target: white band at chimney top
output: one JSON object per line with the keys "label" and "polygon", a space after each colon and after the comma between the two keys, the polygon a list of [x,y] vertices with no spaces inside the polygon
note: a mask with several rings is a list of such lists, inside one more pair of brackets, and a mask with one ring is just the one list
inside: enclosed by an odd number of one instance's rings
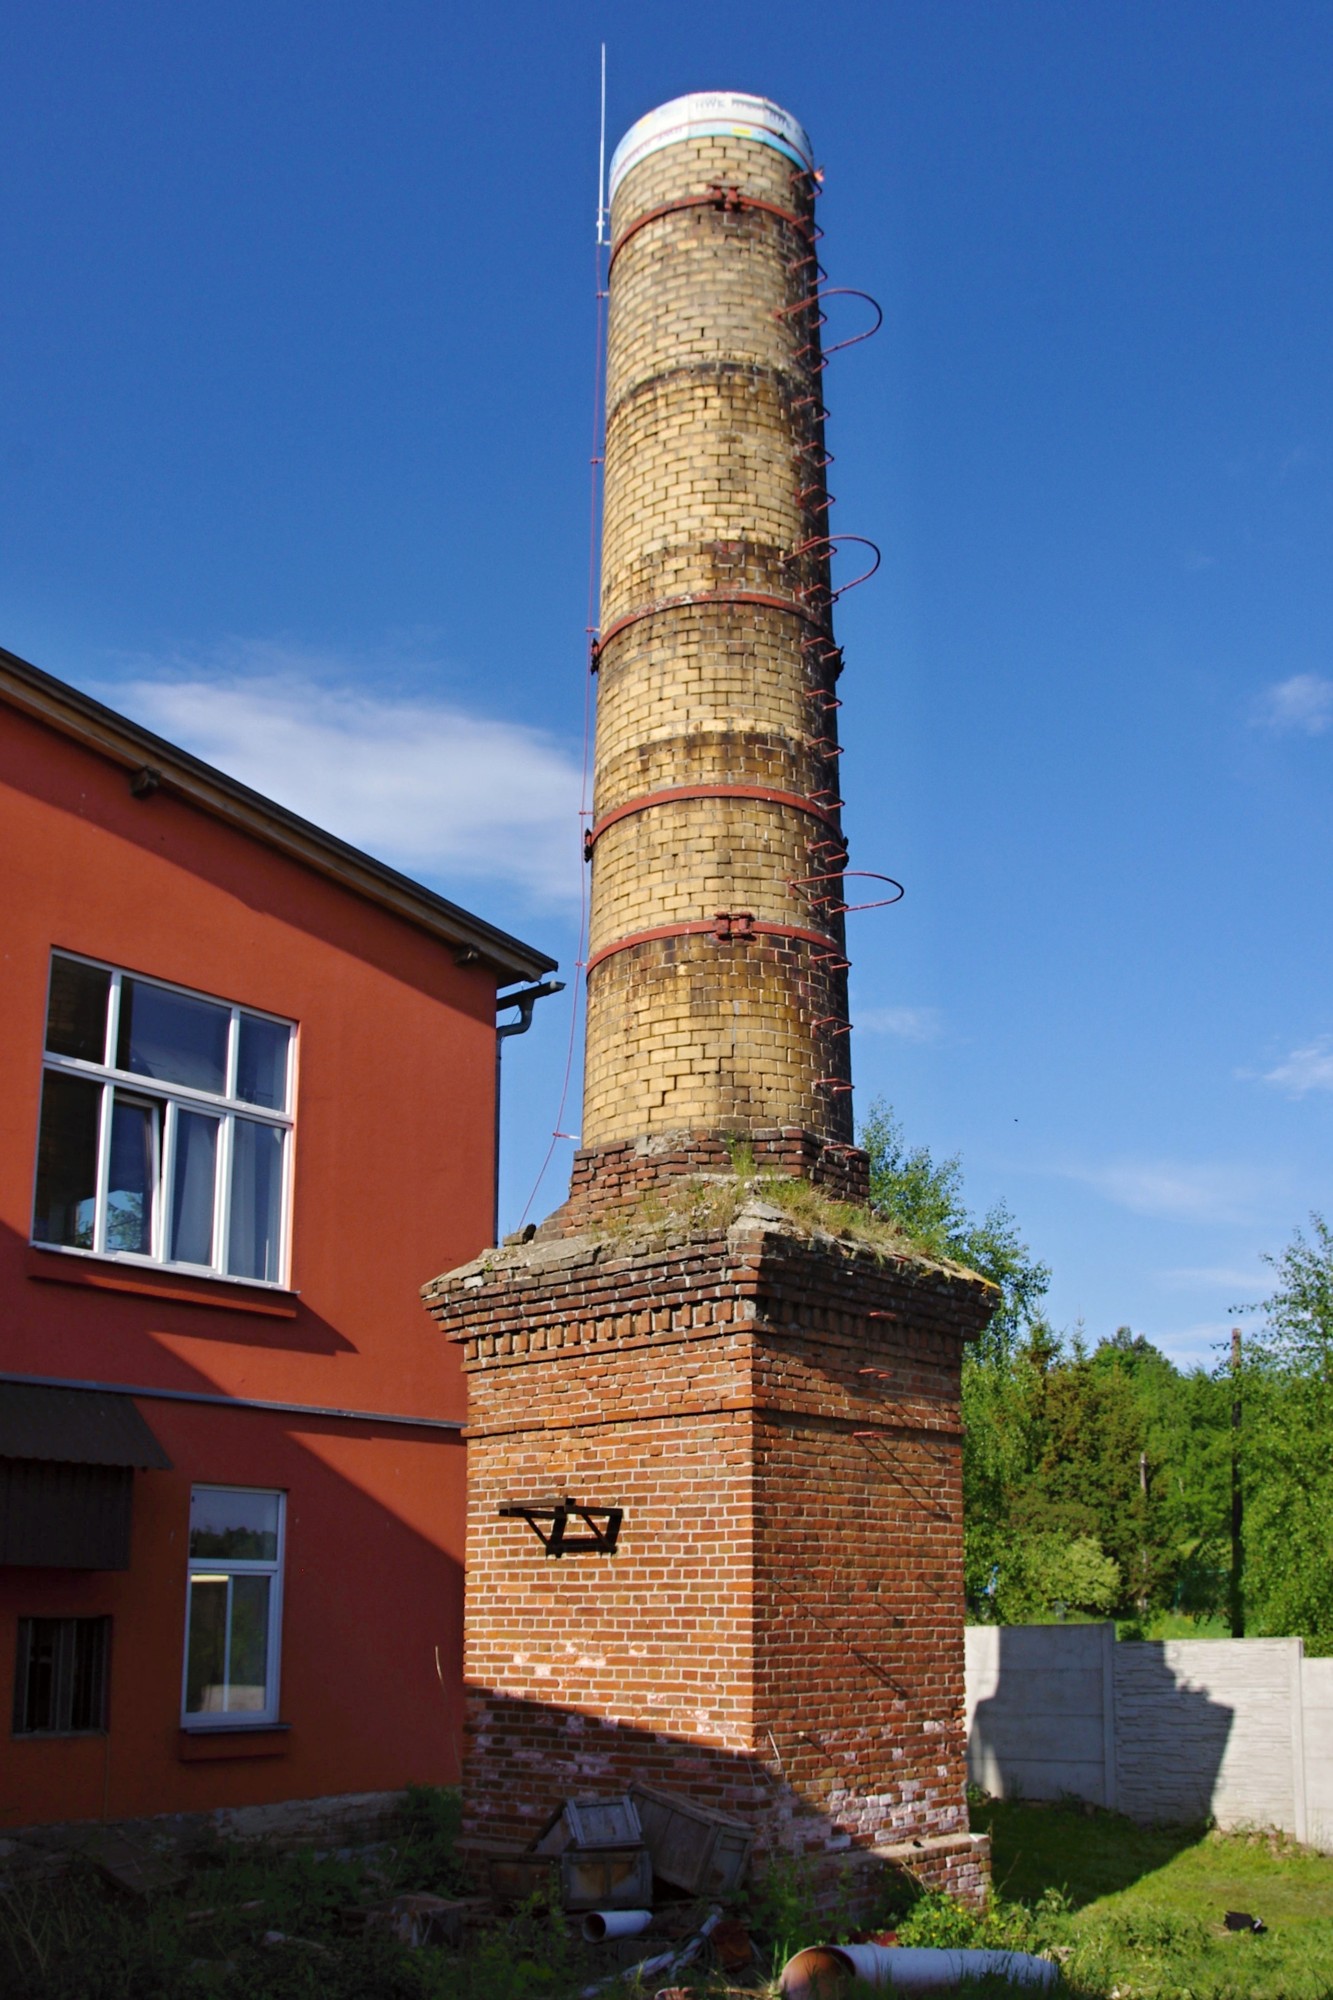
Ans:
{"label": "white band at chimney top", "polygon": [[797,120],[768,99],[741,93],[701,92],[679,97],[646,114],[629,129],[617,146],[610,165],[608,200],[612,199],[622,177],[645,157],[675,142],[707,136],[743,137],[774,147],[806,170],[813,170],[814,160],[809,138]]}

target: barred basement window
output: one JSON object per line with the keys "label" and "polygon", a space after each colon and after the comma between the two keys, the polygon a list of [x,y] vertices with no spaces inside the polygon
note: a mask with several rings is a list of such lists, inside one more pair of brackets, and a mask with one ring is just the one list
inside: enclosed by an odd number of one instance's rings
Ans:
{"label": "barred basement window", "polygon": [[292,1023],[58,952],[51,966],[33,1228],[36,1244],[275,1285],[285,1283],[291,1145]]}
{"label": "barred basement window", "polygon": [[104,1732],[107,1726],[111,1618],[70,1618],[28,1618],[19,1620],[13,1727],[14,1733],[61,1735]]}

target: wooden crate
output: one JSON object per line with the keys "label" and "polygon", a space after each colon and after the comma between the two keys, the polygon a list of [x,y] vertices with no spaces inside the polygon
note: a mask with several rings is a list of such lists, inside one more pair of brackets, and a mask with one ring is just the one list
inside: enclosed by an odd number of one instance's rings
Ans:
{"label": "wooden crate", "polygon": [[484,1856],[489,1887],[493,1896],[504,1902],[522,1902],[534,1894],[542,1893],[554,1902],[558,1864],[552,1857],[519,1851],[507,1852],[492,1852]]}
{"label": "wooden crate", "polygon": [[627,1793],[610,1797],[572,1799],[565,1802],[563,1812],[571,1837],[571,1844],[582,1849],[627,1848],[641,1844],[643,1837],[639,1817],[632,1799]]}
{"label": "wooden crate", "polygon": [[648,1849],[641,1844],[621,1847],[567,1848],[559,1858],[562,1906],[569,1911],[603,1909],[639,1909],[652,1907],[653,1865]]}
{"label": "wooden crate", "polygon": [[756,1835],[746,1824],[678,1795],[635,1784],[631,1789],[655,1873],[665,1882],[699,1895],[725,1893],[736,1889],[744,1878]]}

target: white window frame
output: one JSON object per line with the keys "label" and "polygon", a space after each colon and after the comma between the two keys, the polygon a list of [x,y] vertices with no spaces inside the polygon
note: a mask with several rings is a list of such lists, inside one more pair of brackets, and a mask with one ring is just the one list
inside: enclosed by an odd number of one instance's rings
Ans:
{"label": "white window frame", "polygon": [[[291,1220],[297,1044],[297,1024],[281,1016],[56,947],[51,952],[43,1027],[43,1076],[53,1073],[85,1078],[101,1085],[93,1243],[90,1247],[52,1243],[36,1235],[36,1171],[32,1205],[34,1246],[78,1257],[108,1259],[150,1269],[168,1269],[241,1285],[281,1290],[290,1285]],[[114,1060],[118,1045],[122,984],[125,979],[230,1010],[224,1093],[217,1094],[117,1068]],[[278,1277],[272,1279],[234,1274],[227,1270],[235,1125],[237,1117],[271,1127],[282,1134],[282,1180],[279,1209]],[[107,1246],[113,1092],[126,1101],[151,1099],[165,1106],[156,1137],[156,1167],[148,1254]],[[200,1264],[168,1256],[169,1194],[174,1173],[177,1121],[181,1111],[202,1111],[218,1119],[212,1264]],[[83,964],[110,975],[103,1063],[59,1055],[44,1048],[49,1021],[51,976],[57,958]],[[289,1030],[285,1104],[281,1112],[258,1106],[235,1096],[242,1016],[268,1021]]]}
{"label": "white window frame", "polygon": [[[279,1720],[281,1647],[286,1516],[286,1493],[282,1490],[199,1482],[190,1488],[191,1511],[196,1493],[206,1492],[258,1494],[277,1500],[277,1546],[274,1560],[198,1557],[189,1553],[189,1528],[187,1519],[187,1575],[180,1711],[182,1728],[191,1731],[257,1728],[273,1725]],[[219,1578],[228,1577],[228,1618],[224,1657],[230,1650],[232,1581],[236,1576],[261,1575],[271,1577],[268,1641],[265,1668],[265,1684],[269,1698],[262,1711],[187,1711],[192,1583],[197,1578]]]}

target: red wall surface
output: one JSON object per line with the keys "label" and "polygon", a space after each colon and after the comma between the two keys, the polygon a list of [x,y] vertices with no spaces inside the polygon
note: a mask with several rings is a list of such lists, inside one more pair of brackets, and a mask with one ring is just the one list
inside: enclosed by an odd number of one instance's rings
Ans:
{"label": "red wall surface", "polygon": [[[42,725],[0,709],[0,846],[7,876],[0,950],[0,1371],[185,1390],[402,1416],[462,1419],[465,1399],[457,1357],[436,1337],[417,1297],[421,1281],[476,1254],[492,1230],[495,974],[359,897],[162,791],[133,799],[124,769]],[[460,1743],[464,1447],[456,1432],[211,1407],[141,1398],[137,1405],[176,1469],[136,1473],[131,1568],[127,1573],[0,1569],[0,1828],[44,1821],[198,1809],[452,1779]],[[48,967],[56,947],[294,1020],[298,1023],[291,1296],[29,1247]],[[281,1488],[288,1492],[281,1714],[290,1729],[247,1739],[182,1735],[179,1725],[190,1485],[195,1482]],[[113,1617],[110,1734],[53,1740],[9,1735],[17,1618],[107,1614]]]}

